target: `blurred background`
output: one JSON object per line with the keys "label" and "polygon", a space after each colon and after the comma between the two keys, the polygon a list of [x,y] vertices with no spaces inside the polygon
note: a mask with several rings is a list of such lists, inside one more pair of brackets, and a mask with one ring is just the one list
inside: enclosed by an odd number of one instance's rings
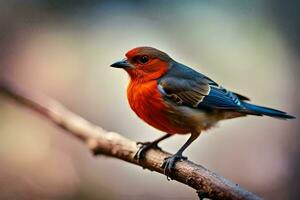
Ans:
{"label": "blurred background", "polygon": [[[300,2],[274,0],[232,1],[134,1],[26,0],[0,1],[0,73],[9,77],[25,87],[43,93],[60,101],[70,109],[96,124],[108,130],[115,131],[136,141],[150,141],[162,135],[161,133],[144,123],[130,110],[125,94],[128,78],[124,71],[108,67],[111,63],[124,57],[125,52],[134,47],[147,45],[163,50],[178,61],[193,67],[229,89],[250,97],[252,102],[286,111],[296,116],[300,114],[299,104]],[[191,189],[174,181],[167,181],[166,177],[118,160],[101,156],[94,158],[84,145],[27,108],[21,106],[7,97],[0,95],[0,199],[52,199],[56,200],[81,199],[125,199],[196,199],[196,193]],[[300,194],[300,140],[298,120],[286,121],[263,117],[249,117],[221,122],[218,128],[213,129],[202,135],[185,153],[190,159],[231,180],[267,199],[297,199]],[[161,143],[162,148],[173,153],[184,143],[188,136],[178,136]]]}

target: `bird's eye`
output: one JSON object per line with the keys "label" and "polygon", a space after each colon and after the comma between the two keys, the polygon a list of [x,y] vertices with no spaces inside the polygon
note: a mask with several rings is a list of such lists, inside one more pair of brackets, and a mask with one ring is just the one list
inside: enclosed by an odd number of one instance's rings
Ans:
{"label": "bird's eye", "polygon": [[149,61],[149,57],[145,55],[143,57],[142,55],[139,59],[139,62],[143,64],[147,63]]}

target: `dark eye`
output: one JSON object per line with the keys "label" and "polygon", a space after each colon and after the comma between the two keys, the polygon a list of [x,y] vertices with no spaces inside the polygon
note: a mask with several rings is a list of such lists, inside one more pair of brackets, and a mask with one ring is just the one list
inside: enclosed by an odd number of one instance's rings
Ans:
{"label": "dark eye", "polygon": [[149,61],[149,57],[145,55],[140,57],[139,58],[139,62],[143,64],[147,63]]}

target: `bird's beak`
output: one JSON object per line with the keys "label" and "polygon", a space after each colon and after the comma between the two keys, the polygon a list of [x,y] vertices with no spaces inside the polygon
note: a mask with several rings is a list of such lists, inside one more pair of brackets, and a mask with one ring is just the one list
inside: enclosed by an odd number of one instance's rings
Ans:
{"label": "bird's beak", "polygon": [[124,60],[118,61],[110,65],[111,67],[118,68],[133,68],[133,65],[129,63],[127,59],[122,59]]}

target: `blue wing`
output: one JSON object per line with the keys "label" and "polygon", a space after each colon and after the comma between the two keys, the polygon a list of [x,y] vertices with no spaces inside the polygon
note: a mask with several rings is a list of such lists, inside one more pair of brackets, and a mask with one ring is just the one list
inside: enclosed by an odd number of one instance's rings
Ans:
{"label": "blue wing", "polygon": [[166,97],[175,102],[178,103],[193,107],[204,108],[202,107],[217,109],[243,110],[239,96],[245,100],[249,98],[236,94],[225,89],[221,87],[215,82],[209,78],[202,74],[177,62],[174,62],[171,67],[170,71],[163,77],[158,81],[162,92]]}
{"label": "blue wing", "polygon": [[240,100],[237,95],[219,86],[210,86],[210,91],[208,95],[203,98],[203,101],[199,103],[198,107],[204,107],[220,109],[228,109],[239,110],[243,109],[243,107]]}
{"label": "blue wing", "polygon": [[236,93],[231,92],[220,86],[215,82],[209,78],[198,72],[188,67],[174,61],[171,66],[169,72],[164,76],[158,80],[159,89],[164,97],[165,98],[178,104],[192,107],[196,109],[203,109],[203,108],[224,110],[240,112],[247,114],[258,115],[260,116],[265,115],[272,117],[283,119],[292,119],[296,117],[287,114],[286,112],[252,104],[245,102],[249,100],[249,98]]}

